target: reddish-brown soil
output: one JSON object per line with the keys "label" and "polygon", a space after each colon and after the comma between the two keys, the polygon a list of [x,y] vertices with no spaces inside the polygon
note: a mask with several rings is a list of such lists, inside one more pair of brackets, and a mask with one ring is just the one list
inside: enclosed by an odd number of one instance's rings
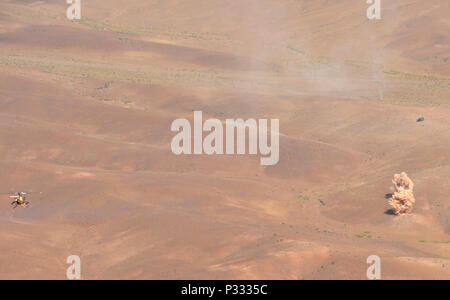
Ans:
{"label": "reddish-brown soil", "polygon": [[[381,257],[383,279],[450,279],[450,30],[448,1],[384,1],[382,21],[368,21],[365,1],[248,0],[236,1],[204,0],[188,1],[82,0],[82,21],[70,21],[65,18],[66,1],[28,1],[8,0],[0,2],[0,269],[0,279],[66,279],[66,257],[77,254],[82,260],[82,279],[365,279],[369,254]],[[280,122],[280,162],[273,166],[261,167],[258,156],[175,156],[170,150],[170,123],[176,118],[192,118],[194,110],[202,110],[205,118],[278,118]],[[389,213],[388,197],[393,174],[406,171],[415,184],[416,205],[412,215],[397,217]],[[27,190],[30,207],[11,209],[9,194]],[[415,122],[422,115],[426,122]]]}

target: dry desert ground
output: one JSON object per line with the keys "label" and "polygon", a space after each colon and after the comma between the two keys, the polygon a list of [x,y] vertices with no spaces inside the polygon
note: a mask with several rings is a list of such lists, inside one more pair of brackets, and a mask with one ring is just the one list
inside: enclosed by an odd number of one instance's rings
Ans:
{"label": "dry desert ground", "polygon": [[[0,0],[0,279],[66,279],[67,257],[75,254],[81,258],[83,279],[366,279],[367,256],[380,256],[383,279],[450,279],[450,37],[449,0],[428,0],[382,1],[382,20],[368,20],[365,0],[238,0],[107,0],[81,1],[82,19],[68,20],[66,0]],[[262,167],[258,155],[174,155],[171,150],[171,123],[177,118],[193,119],[193,111],[202,111],[204,118],[280,119],[279,163]],[[416,201],[412,215],[393,216],[388,202],[393,174],[406,171],[414,182]],[[28,192],[29,207],[12,209],[8,196],[20,191]]]}

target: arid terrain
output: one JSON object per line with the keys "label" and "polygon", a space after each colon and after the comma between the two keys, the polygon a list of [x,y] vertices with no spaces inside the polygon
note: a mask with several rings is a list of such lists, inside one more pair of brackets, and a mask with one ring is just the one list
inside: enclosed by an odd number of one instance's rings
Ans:
{"label": "arid terrain", "polygon": [[[81,1],[82,20],[67,20],[65,0],[0,0],[0,231],[0,279],[66,279],[67,256],[78,255],[82,261],[82,279],[366,279],[367,256],[379,255],[383,279],[450,279],[450,21],[448,0],[419,0],[382,1],[382,20],[368,20],[365,0],[246,0],[234,1],[212,0],[95,0]],[[173,155],[169,144],[175,134],[169,130],[173,119],[190,118],[197,109],[207,118],[280,119],[280,161],[274,166],[260,166],[258,155]],[[406,171],[414,182],[416,203],[412,215],[393,216],[388,202],[393,174]],[[20,191],[29,192],[30,207],[12,209],[9,196]]]}

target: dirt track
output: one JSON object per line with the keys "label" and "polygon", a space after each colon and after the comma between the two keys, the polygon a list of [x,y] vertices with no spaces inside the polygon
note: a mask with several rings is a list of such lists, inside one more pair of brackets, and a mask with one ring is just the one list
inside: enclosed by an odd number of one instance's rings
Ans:
{"label": "dirt track", "polygon": [[[450,76],[449,71],[450,41],[447,2],[434,0],[423,4],[408,0],[386,4],[383,20],[375,23],[366,20],[364,0],[359,6],[348,0],[331,5],[326,1],[292,1],[246,0],[238,5],[217,0],[197,1],[195,6],[176,0],[164,1],[111,0],[106,9],[100,0],[91,0],[83,8],[83,21],[71,22],[65,18],[65,1],[8,1],[0,3],[0,208],[0,279],[65,279],[68,255],[80,255],[83,279],[366,279],[367,257],[374,254],[381,257],[383,279],[450,279]],[[192,118],[192,112],[199,109],[208,118],[280,118],[280,162],[275,166],[261,167],[257,156],[175,156],[170,149],[170,123],[177,118]],[[417,201],[413,215],[397,217],[390,214],[387,199],[394,173],[406,171],[414,181]],[[11,210],[8,194],[29,190],[30,208]],[[415,122],[422,115],[426,122]]]}

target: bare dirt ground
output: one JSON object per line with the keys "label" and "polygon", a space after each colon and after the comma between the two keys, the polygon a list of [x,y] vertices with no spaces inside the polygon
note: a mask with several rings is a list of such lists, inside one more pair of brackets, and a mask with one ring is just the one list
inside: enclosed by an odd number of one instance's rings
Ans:
{"label": "bare dirt ground", "polygon": [[[382,21],[368,21],[365,1],[248,0],[236,1],[204,0],[188,1],[82,0],[82,20],[68,21],[65,1],[2,0],[0,4],[0,279],[65,279],[68,255],[81,256],[83,279],[365,279],[369,254],[382,257],[382,279],[450,279],[450,29],[448,1],[384,1]],[[170,149],[170,124],[175,118],[192,118],[194,110],[201,110],[206,118],[280,118],[280,162],[275,166],[261,167],[257,156],[175,156]],[[397,217],[389,213],[388,199],[393,174],[406,171],[415,183],[416,205],[412,215]],[[30,208],[11,209],[8,195],[18,191],[29,191]],[[426,122],[416,123],[418,117],[424,117]]]}

